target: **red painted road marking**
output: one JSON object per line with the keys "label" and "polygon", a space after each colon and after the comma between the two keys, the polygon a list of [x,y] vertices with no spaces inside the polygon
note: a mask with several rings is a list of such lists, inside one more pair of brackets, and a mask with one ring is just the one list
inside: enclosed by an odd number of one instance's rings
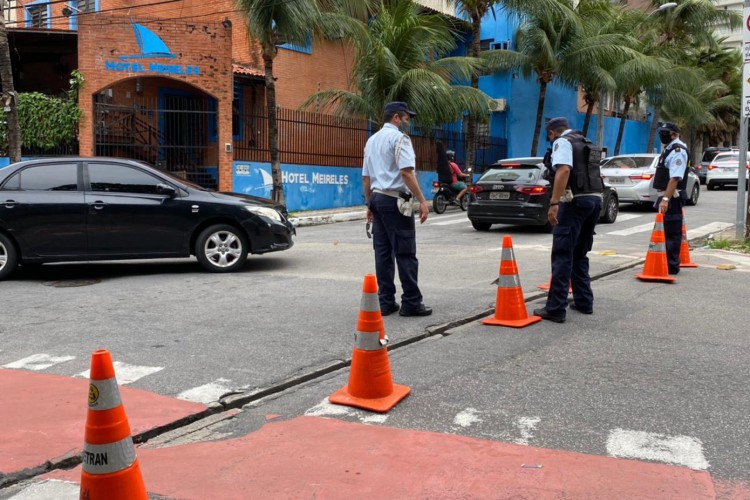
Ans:
{"label": "red painted road marking", "polygon": [[[237,439],[192,444],[160,449],[139,449],[138,454],[147,488],[152,493],[185,500],[211,499],[215,500],[313,498],[338,499],[474,498],[481,499],[527,498],[540,499],[578,498],[664,498],[685,500],[717,499],[717,491],[730,495],[719,498],[741,499],[750,494],[750,486],[742,484],[715,484],[709,473],[680,467],[525,446],[450,435],[357,424],[315,417],[300,417],[287,421],[267,424],[258,431]],[[44,477],[77,481],[80,470],[50,473]]]}

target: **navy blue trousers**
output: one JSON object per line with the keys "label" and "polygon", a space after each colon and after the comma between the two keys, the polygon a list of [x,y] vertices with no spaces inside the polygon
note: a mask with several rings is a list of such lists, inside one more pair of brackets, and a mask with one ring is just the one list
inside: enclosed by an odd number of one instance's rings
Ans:
{"label": "navy blue trousers", "polygon": [[588,253],[592,247],[596,224],[600,215],[602,200],[595,196],[575,197],[571,202],[561,203],[558,213],[558,224],[553,230],[553,240],[551,256],[552,274],[546,309],[551,314],[565,317],[569,286],[572,286],[576,306],[583,310],[592,310],[594,297],[590,284]]}
{"label": "navy blue trousers", "polygon": [[415,221],[413,216],[404,216],[397,210],[397,198],[377,193],[373,193],[370,199],[370,206],[373,216],[373,244],[375,256],[375,264],[379,298],[381,309],[393,307],[396,303],[395,298],[396,289],[394,281],[395,275],[395,268],[397,267],[403,293],[401,306],[403,310],[412,311],[419,309],[422,304],[423,298],[418,286],[418,261],[416,255],[416,240]]}
{"label": "navy blue trousers", "polygon": [[681,197],[672,197],[669,202],[667,210],[664,216],[664,223],[665,245],[669,274],[678,274],[680,267],[680,252],[682,241],[683,211],[683,197],[681,192]]}

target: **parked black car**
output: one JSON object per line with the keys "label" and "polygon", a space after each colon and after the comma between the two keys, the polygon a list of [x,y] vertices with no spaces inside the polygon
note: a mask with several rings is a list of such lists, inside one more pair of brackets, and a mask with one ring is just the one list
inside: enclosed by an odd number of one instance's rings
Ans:
{"label": "parked black car", "polygon": [[0,279],[7,277],[20,264],[73,261],[189,257],[194,254],[205,269],[212,272],[232,272],[244,266],[248,253],[258,254],[292,248],[295,229],[288,220],[285,209],[265,199],[234,193],[213,192],[161,171],[143,162],[125,159],[68,157],[23,161],[0,169]]}
{"label": "parked black car", "polygon": [[[492,224],[535,225],[549,227],[548,212],[552,186],[549,181],[549,174],[540,157],[531,157],[500,160],[486,171],[471,188],[472,199],[468,207],[468,217],[476,230],[483,231],[489,230]],[[609,184],[605,183],[601,216],[600,220],[605,223],[615,223],[619,209],[619,200],[616,192]]]}

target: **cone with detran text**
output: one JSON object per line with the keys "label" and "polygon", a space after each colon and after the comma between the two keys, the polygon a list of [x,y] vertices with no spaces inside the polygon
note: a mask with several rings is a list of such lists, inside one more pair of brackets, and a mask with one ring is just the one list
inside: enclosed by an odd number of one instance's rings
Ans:
{"label": "cone with detran text", "polygon": [[687,238],[685,220],[685,213],[683,209],[682,239],[680,251],[680,268],[693,268],[698,267],[698,264],[692,261],[690,255],[689,244]]}
{"label": "cone with detran text", "polygon": [[363,290],[356,332],[348,385],[337,391],[328,398],[331,403],[356,407],[383,413],[388,411],[410,393],[410,387],[393,384],[387,350],[388,339],[385,333],[378,296],[377,281],[375,275],[369,274],[364,277]]}
{"label": "cone with detran text", "polygon": [[482,324],[505,326],[520,328],[540,321],[541,317],[528,315],[513,250],[511,237],[507,234],[503,239],[501,260],[497,282],[496,304],[494,317],[482,320]]}
{"label": "cone with detran text", "polygon": [[663,221],[663,214],[657,213],[655,223],[645,261],[643,272],[634,276],[644,281],[670,282],[675,282],[677,279],[669,275],[666,252],[666,242]]}
{"label": "cone with detran text", "polygon": [[82,469],[80,495],[80,500],[148,500],[148,496],[137,459],[129,425],[121,400],[110,353],[105,350],[97,350],[92,354],[84,446],[82,454]]}

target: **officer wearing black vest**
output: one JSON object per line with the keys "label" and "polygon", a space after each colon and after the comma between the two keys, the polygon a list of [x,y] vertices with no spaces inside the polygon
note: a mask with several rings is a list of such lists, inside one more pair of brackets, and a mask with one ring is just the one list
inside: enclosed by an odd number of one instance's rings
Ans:
{"label": "officer wearing black vest", "polygon": [[547,300],[544,308],[533,310],[534,314],[546,320],[562,323],[566,320],[568,288],[572,285],[574,300],[571,307],[585,314],[592,314],[594,298],[590,283],[588,252],[592,249],[595,226],[601,211],[603,185],[599,170],[600,148],[596,158],[592,157],[591,150],[583,147],[589,142],[581,135],[571,130],[568,121],[562,116],[550,120],[545,127],[551,144],[551,157],[545,157],[547,166],[553,171],[554,177],[547,219],[553,227],[553,239],[551,257],[552,276]]}
{"label": "officer wearing black vest", "polygon": [[688,161],[687,147],[680,139],[680,130],[676,124],[667,122],[662,124],[659,129],[659,140],[666,146],[660,156],[655,175],[653,185],[659,196],[655,206],[664,217],[664,228],[668,269],[669,274],[678,274],[680,267],[680,251],[682,240],[683,208],[688,175],[687,165]]}

